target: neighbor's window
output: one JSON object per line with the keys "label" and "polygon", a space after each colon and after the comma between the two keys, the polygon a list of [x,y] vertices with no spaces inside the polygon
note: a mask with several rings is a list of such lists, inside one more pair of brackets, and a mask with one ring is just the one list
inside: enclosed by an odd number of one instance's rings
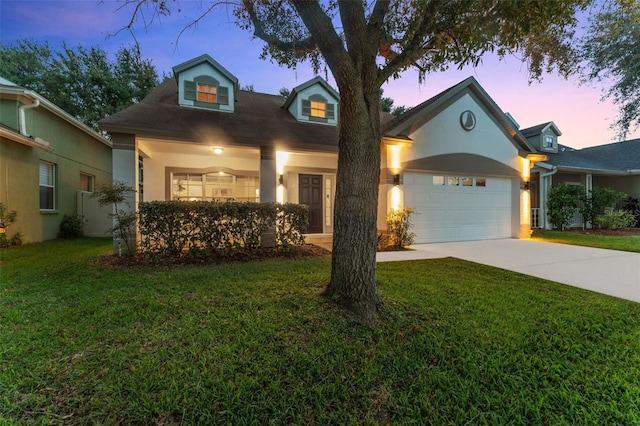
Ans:
{"label": "neighbor's window", "polygon": [[553,136],[550,135],[546,135],[544,138],[543,148],[553,148],[554,140]]}
{"label": "neighbor's window", "polygon": [[445,180],[444,176],[433,176],[433,178],[432,182],[434,186],[440,185],[444,185],[445,184]]}
{"label": "neighbor's window", "polygon": [[311,100],[310,102],[311,108],[311,116],[313,117],[326,118],[326,103],[324,102]]}
{"label": "neighbor's window", "polygon": [[459,186],[459,177],[455,176],[456,177],[451,176],[449,177],[448,178],[448,185],[451,186]]}
{"label": "neighbor's window", "polygon": [[478,187],[486,187],[486,179],[484,178],[476,178],[476,182],[475,186]]}
{"label": "neighbor's window", "polygon": [[55,164],[41,161],[39,165],[39,204],[41,210],[55,210]]}
{"label": "neighbor's window", "polygon": [[82,191],[93,192],[94,190],[94,176],[89,174],[81,173],[80,174],[80,190]]}
{"label": "neighbor's window", "polygon": [[213,85],[201,83],[197,83],[197,100],[202,102],[215,103],[217,102],[217,86]]}

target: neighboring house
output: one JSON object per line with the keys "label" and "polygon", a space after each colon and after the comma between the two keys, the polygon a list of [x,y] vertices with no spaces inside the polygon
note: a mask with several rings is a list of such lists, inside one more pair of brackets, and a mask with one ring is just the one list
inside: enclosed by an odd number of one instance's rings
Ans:
{"label": "neighboring house", "polygon": [[[239,90],[238,79],[207,54],[174,67],[175,79],[166,80],[142,101],[101,121],[99,126],[113,135],[113,179],[127,182],[138,189],[135,200],[235,200],[292,202],[307,204],[310,209],[309,235],[331,235],[333,231],[333,206],[336,183],[339,94],[319,77],[295,87],[287,98]],[[475,79],[469,78],[397,118],[382,113],[382,159],[379,204],[379,230],[386,229],[386,216],[393,207],[414,207],[415,243],[530,236],[530,212],[529,195],[525,188],[532,162],[544,159],[519,131],[514,121],[497,106]]]}
{"label": "neighboring house", "polygon": [[82,214],[86,220],[84,231],[86,236],[108,236],[111,223],[108,209],[99,209],[96,200],[88,198],[97,183],[110,184],[112,179],[111,142],[74,118],[43,97],[34,92],[21,87],[5,79],[0,78],[0,183],[0,201],[6,208],[18,212],[17,220],[6,233],[22,232],[25,243],[56,239],[64,215]]}
{"label": "neighboring house", "polygon": [[[586,192],[595,187],[607,187],[636,198],[640,198],[640,139],[626,141],[580,149],[573,149],[557,142],[561,133],[553,121],[520,131],[534,147],[547,155],[547,160],[536,163],[531,175],[532,228],[552,228],[546,216],[546,200],[549,189],[553,184],[562,183],[570,185],[584,185]],[[580,214],[577,212],[570,227],[581,227],[585,225]]]}

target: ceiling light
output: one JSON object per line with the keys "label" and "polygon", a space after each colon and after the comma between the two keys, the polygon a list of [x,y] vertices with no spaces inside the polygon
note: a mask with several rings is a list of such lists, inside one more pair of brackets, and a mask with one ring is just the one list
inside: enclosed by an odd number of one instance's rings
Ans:
{"label": "ceiling light", "polygon": [[223,150],[223,148],[219,147],[213,147],[213,152],[217,155],[218,155],[222,154]]}

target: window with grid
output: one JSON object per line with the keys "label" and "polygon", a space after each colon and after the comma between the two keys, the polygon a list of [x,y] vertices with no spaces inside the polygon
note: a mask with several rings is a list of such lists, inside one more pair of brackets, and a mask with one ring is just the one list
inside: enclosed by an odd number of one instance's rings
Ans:
{"label": "window with grid", "polygon": [[310,100],[310,113],[311,117],[326,118],[326,102]]}
{"label": "window with grid", "polygon": [[40,210],[55,210],[55,164],[41,161],[39,165],[39,204]]}
{"label": "window with grid", "polygon": [[201,83],[197,83],[197,100],[202,102],[215,103],[217,102],[217,86],[213,85]]}

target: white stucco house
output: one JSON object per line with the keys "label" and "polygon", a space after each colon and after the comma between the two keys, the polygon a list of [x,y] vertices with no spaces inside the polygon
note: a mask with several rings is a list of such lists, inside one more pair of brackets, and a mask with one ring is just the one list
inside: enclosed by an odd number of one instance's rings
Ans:
{"label": "white stucco house", "polygon": [[[241,200],[304,203],[310,207],[309,235],[331,235],[333,231],[333,207],[337,160],[337,125],[340,96],[326,81],[317,77],[292,89],[288,98],[239,90],[237,78],[207,54],[174,67],[175,78],[164,82],[142,101],[101,121],[99,126],[113,136],[113,178],[139,188],[135,200]],[[385,230],[387,212],[401,206],[414,207],[415,243],[526,237],[530,236],[530,172],[534,162],[546,159],[519,130],[514,120],[502,111],[474,78],[470,77],[396,118],[382,112],[382,156],[379,204],[379,230]]]}

